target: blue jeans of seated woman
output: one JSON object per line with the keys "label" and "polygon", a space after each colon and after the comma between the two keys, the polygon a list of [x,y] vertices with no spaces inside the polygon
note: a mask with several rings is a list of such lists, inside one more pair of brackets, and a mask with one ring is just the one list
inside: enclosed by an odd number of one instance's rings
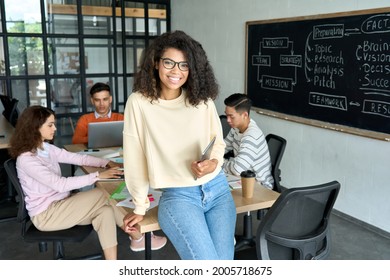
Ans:
{"label": "blue jeans of seated woman", "polygon": [[206,184],[192,187],[169,188],[165,188],[159,201],[158,216],[159,223],[162,229],[174,246],[181,259],[186,260],[232,260],[234,257],[234,237],[236,221],[236,211],[234,202],[224,173],[222,170],[217,176]]}

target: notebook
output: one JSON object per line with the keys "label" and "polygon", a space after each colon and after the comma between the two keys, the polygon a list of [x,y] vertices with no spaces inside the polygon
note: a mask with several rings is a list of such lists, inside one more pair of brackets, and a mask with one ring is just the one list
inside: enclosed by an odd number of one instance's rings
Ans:
{"label": "notebook", "polygon": [[93,149],[97,148],[112,147],[118,147],[123,145],[123,131],[124,121],[110,121],[108,122],[97,122],[88,124],[88,148]]}

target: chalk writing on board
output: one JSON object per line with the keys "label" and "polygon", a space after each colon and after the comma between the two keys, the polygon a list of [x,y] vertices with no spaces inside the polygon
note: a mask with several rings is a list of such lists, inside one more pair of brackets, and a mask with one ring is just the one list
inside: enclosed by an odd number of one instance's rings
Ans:
{"label": "chalk writing on board", "polygon": [[247,90],[249,95],[255,100],[254,104],[266,109],[279,110],[284,113],[317,119],[369,130],[390,133],[390,124],[379,123],[375,124],[379,118],[385,119],[390,118],[390,10],[389,13],[354,15],[341,18],[323,18],[319,19],[265,24],[248,23],[248,30],[248,65]]}

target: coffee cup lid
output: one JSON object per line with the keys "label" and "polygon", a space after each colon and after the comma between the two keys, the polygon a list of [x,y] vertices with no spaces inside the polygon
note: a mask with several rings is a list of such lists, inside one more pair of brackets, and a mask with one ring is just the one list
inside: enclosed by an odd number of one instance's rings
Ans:
{"label": "coffee cup lid", "polygon": [[250,177],[254,177],[256,176],[254,172],[251,170],[247,170],[240,173],[241,177],[248,177],[246,178]]}

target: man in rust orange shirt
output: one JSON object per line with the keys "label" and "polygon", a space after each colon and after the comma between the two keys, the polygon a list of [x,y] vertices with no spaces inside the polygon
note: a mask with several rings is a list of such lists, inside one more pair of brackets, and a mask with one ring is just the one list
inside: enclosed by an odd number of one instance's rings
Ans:
{"label": "man in rust orange shirt", "polygon": [[111,111],[112,97],[109,85],[102,83],[98,82],[92,86],[90,92],[90,96],[91,104],[94,106],[95,110],[94,112],[85,114],[81,116],[77,123],[74,134],[72,140],[73,144],[88,144],[88,124],[92,122],[96,122],[119,121],[124,120],[123,114],[117,113]]}
{"label": "man in rust orange shirt", "polygon": [[[94,112],[82,115],[78,121],[72,140],[72,144],[88,144],[88,124],[91,122],[119,121],[124,120],[124,115],[119,113],[111,112],[112,97],[109,85],[102,83],[97,83],[92,86],[90,91],[91,99],[91,103],[95,108]],[[156,235],[152,231],[151,242],[151,250],[157,250],[165,246],[167,239],[164,237]],[[145,250],[145,243],[144,234],[139,240],[131,239],[130,249],[137,252]],[[82,191],[90,190],[96,186],[90,185],[79,189]],[[83,175],[84,173],[80,168],[75,171],[75,175]]]}

